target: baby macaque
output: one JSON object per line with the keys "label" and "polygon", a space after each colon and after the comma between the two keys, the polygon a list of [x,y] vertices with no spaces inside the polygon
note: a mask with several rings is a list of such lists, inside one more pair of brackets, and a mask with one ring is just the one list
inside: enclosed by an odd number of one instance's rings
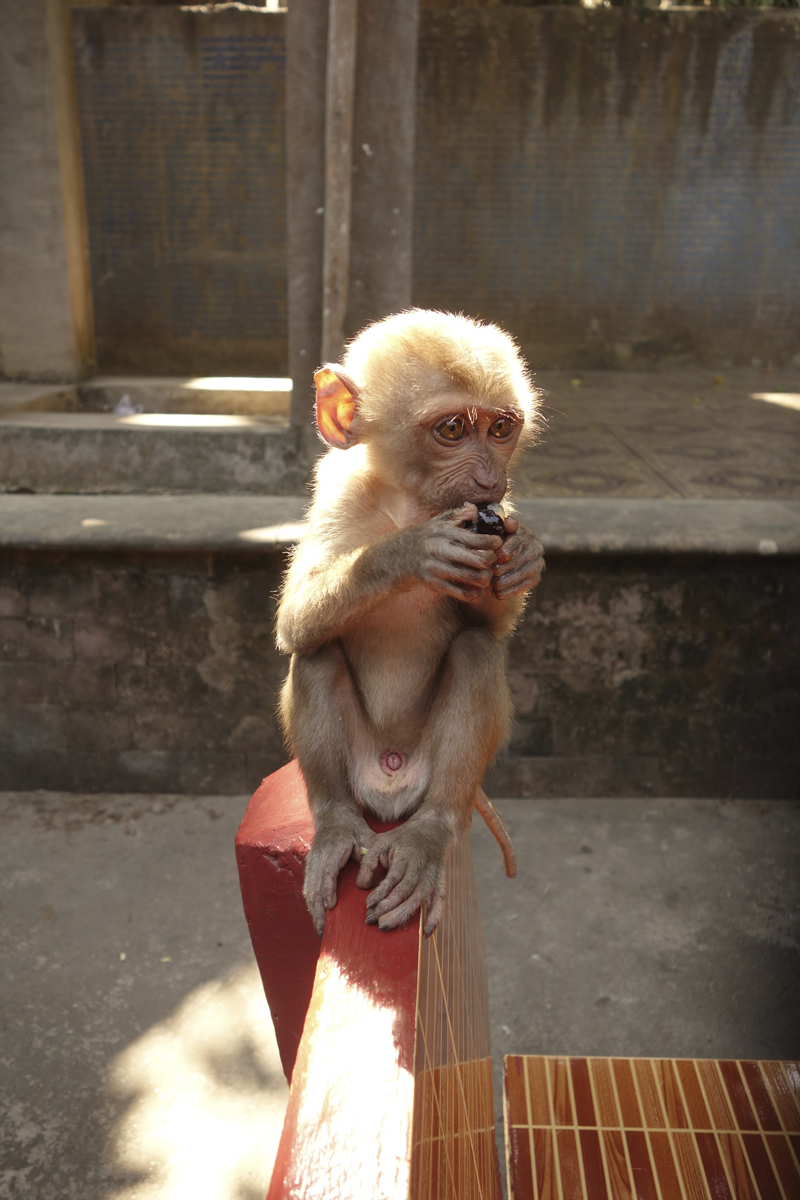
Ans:
{"label": "baby macaque", "polygon": [[[357,884],[370,891],[366,921],[385,930],[400,927],[424,904],[424,931],[431,935],[442,915],[446,852],[469,826],[475,804],[502,845],[508,873],[513,874],[513,851],[499,819],[479,787],[485,770],[508,734],[511,706],[504,671],[502,640],[511,632],[544,568],[542,544],[509,513],[499,515],[513,458],[534,433],[538,397],[515,343],[500,328],[448,313],[412,309],[370,325],[349,344],[341,364],[326,365],[316,373],[318,430],[331,448],[318,464],[307,529],[286,576],[277,620],[278,646],[293,657],[280,703],[285,732],[304,776],[316,834],[306,862],[304,894],[317,930],[322,933],[326,910],[336,905],[338,872],[352,856],[360,865]],[[408,819],[392,832],[376,835],[366,825],[364,810],[384,820]],[[380,866],[387,874],[375,887]]]}

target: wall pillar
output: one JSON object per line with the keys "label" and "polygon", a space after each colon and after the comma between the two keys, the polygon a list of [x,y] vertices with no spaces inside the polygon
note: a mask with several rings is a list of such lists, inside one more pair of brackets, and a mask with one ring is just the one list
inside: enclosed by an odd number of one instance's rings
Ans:
{"label": "wall pillar", "polygon": [[44,380],[73,380],[90,371],[94,355],[87,238],[67,0],[0,0],[0,207],[0,373],[8,377]]}
{"label": "wall pillar", "polygon": [[[357,20],[349,279],[345,334],[350,337],[365,324],[411,304],[411,285],[418,0],[359,0]],[[292,417],[299,425],[310,422],[313,372],[321,362],[322,320],[323,236],[325,197],[325,113],[328,0],[291,0],[287,16],[287,206],[289,257],[289,354],[293,388]]]}

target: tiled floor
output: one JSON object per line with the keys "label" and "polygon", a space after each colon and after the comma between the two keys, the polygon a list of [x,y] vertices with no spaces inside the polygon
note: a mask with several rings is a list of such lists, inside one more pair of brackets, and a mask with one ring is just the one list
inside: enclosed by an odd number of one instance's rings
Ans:
{"label": "tiled floor", "polygon": [[695,368],[661,373],[619,372],[540,372],[535,381],[545,392],[542,415],[546,422],[542,442],[526,456],[516,473],[516,494],[521,497],[592,495],[600,497],[727,498],[800,498],[800,370],[739,369],[727,376]]}
{"label": "tiled floor", "polygon": [[794,1200],[800,1197],[800,1063],[786,1062],[509,1056],[505,1061],[509,1182],[512,1200],[680,1200]]}

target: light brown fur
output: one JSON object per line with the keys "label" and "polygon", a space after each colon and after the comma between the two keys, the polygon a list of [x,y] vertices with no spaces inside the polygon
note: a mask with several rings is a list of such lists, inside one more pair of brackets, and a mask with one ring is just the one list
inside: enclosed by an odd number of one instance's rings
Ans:
{"label": "light brown fur", "polygon": [[[510,515],[505,518],[507,538],[471,533],[461,526],[475,514],[474,504],[504,499],[508,467],[535,430],[537,396],[514,342],[499,329],[448,314],[411,310],[370,326],[348,347],[342,366],[330,368],[355,399],[355,409],[333,437],[340,439],[318,465],[308,528],[287,574],[278,616],[278,645],[293,657],[281,704],[285,730],[304,774],[317,831],[306,869],[305,897],[320,932],[326,910],[336,903],[336,874],[351,855],[360,861],[359,886],[372,887],[380,864],[389,872],[369,896],[367,921],[388,929],[402,924],[424,903],[426,932],[432,932],[441,914],[446,850],[468,825],[482,774],[506,736],[511,715],[500,641],[515,627],[527,591],[539,581],[543,565],[541,544]],[[374,836],[362,816],[365,807],[386,820],[407,816],[406,824],[389,834]],[[493,809],[480,808],[491,824]]]}

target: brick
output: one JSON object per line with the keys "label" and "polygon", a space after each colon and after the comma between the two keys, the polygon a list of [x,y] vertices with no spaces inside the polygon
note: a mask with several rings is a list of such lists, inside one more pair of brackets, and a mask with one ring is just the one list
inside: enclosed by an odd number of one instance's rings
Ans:
{"label": "brick", "polygon": [[66,706],[77,704],[95,704],[114,705],[118,701],[113,666],[81,660],[67,663],[44,667],[44,686],[48,702]]}
{"label": "brick", "polygon": [[91,608],[93,601],[93,587],[91,574],[56,569],[43,572],[36,572],[30,591],[28,605],[29,612],[35,616],[49,618],[70,617],[83,610]]}
{"label": "brick", "polygon": [[71,622],[52,621],[27,619],[29,620],[0,620],[0,658],[9,661],[62,662],[71,660],[74,656]]}
{"label": "brick", "polygon": [[0,618],[10,618],[24,616],[26,609],[25,598],[19,590],[8,586],[0,586]]}
{"label": "brick", "polygon": [[74,637],[75,654],[77,658],[111,662],[118,662],[130,659],[133,652],[133,638],[128,629],[101,624],[81,613],[75,620]]}
{"label": "brick", "polygon": [[108,755],[124,751],[131,746],[132,739],[130,718],[127,712],[103,707],[94,708],[84,707],[76,707],[64,710],[64,721],[68,734],[70,744],[84,752],[100,752]]}
{"label": "brick", "polygon": [[3,753],[14,752],[21,756],[69,752],[71,741],[64,710],[54,706],[28,704],[4,707],[0,712],[0,749]]}
{"label": "brick", "polygon": [[0,705],[33,704],[41,701],[44,691],[42,667],[38,664],[20,663],[0,663]]}

